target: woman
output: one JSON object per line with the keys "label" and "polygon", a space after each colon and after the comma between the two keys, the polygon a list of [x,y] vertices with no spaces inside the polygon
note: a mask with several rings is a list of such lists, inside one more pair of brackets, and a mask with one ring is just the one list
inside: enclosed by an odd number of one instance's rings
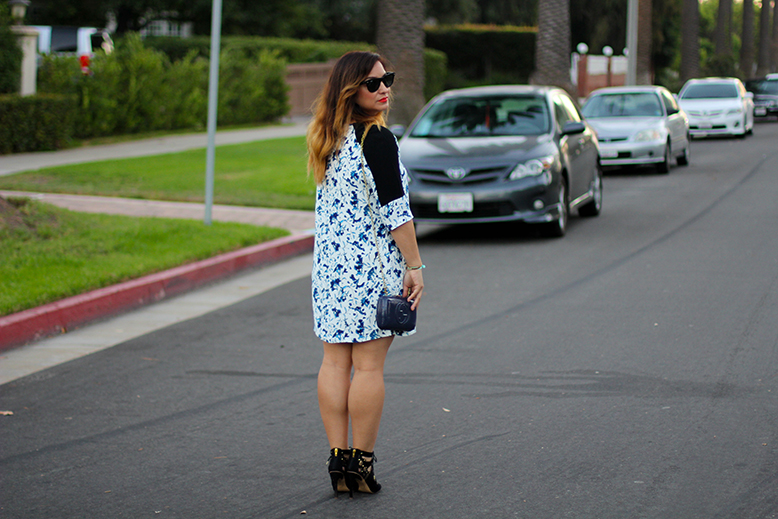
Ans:
{"label": "woman", "polygon": [[[373,468],[374,452],[384,401],[383,364],[394,336],[412,334],[379,329],[376,323],[376,303],[385,286],[389,294],[401,294],[413,301],[412,309],[417,309],[423,290],[422,265],[407,194],[408,175],[400,163],[396,138],[385,126],[394,74],[386,71],[386,62],[380,55],[368,52],[349,52],[338,60],[317,102],[307,136],[309,171],[317,182],[316,227],[312,289],[315,334],[323,341],[324,356],[318,377],[318,395],[320,410],[330,447],[329,471],[334,491],[375,493],[380,490]],[[351,422],[352,447],[349,447],[349,418]]]}

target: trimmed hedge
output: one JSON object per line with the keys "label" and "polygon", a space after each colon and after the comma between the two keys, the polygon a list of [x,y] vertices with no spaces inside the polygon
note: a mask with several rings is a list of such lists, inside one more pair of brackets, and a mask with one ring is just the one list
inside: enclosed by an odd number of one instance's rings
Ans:
{"label": "trimmed hedge", "polygon": [[1,95],[0,100],[0,153],[4,154],[21,152],[54,150],[66,146],[72,133],[73,117],[76,105],[75,98],[71,96],[55,95],[22,96],[16,95]]}
{"label": "trimmed hedge", "polygon": [[[264,51],[275,52],[289,63],[313,63],[324,62],[338,58],[345,53],[352,50],[374,50],[375,47],[367,43],[336,41],[299,40],[287,38],[253,37],[247,36],[223,36],[221,43],[222,50],[233,50],[242,52],[248,58],[259,56]],[[173,61],[181,59],[193,51],[200,57],[208,58],[210,54],[210,36],[197,36],[189,38],[149,37],[144,40],[147,46],[163,52]]]}
{"label": "trimmed hedge", "polygon": [[[202,129],[206,126],[209,62],[192,52],[173,64],[164,53],[145,46],[136,34],[123,39],[112,55],[97,55],[91,65],[91,75],[83,75],[76,58],[46,57],[39,71],[39,92],[70,93],[78,99],[78,109],[75,115],[75,136],[79,138],[175,129]],[[236,50],[226,49],[220,55],[220,72],[218,125],[248,124],[274,121],[288,112],[287,86],[285,80],[285,62],[273,53],[264,50],[250,60]]]}
{"label": "trimmed hedge", "polygon": [[530,27],[461,25],[449,26],[427,27],[425,31],[427,47],[441,51],[450,56],[448,65],[454,84],[448,83],[447,87],[460,86],[457,81],[469,84],[481,84],[502,82],[519,83],[526,83],[534,67],[535,43],[537,28]]}
{"label": "trimmed hedge", "polygon": [[[290,63],[318,63],[336,59],[349,51],[356,50],[376,51],[375,45],[362,42],[306,40],[282,38],[236,36],[224,36],[222,40],[222,49],[243,54],[248,59],[256,59],[264,52],[273,52]],[[190,38],[148,37],[144,41],[145,45],[163,52],[174,62],[192,54],[198,57],[208,58],[210,51],[210,38],[206,36],[198,36]],[[424,53],[425,73],[425,85],[424,94],[426,99],[430,99],[445,89],[448,77],[447,53],[438,50],[427,48]]]}

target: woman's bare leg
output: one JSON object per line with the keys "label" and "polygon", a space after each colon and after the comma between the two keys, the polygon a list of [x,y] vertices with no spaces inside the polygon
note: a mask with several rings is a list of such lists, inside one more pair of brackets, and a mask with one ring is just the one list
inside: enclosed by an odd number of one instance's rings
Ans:
{"label": "woman's bare leg", "polygon": [[335,344],[323,343],[324,349],[324,355],[318,378],[318,396],[320,411],[330,447],[345,450],[349,448],[349,411],[348,402],[351,384],[350,382],[352,366],[352,344]]}
{"label": "woman's bare leg", "polygon": [[383,408],[385,391],[384,384],[384,364],[388,350],[394,337],[390,336],[372,341],[356,344],[352,347],[351,356],[354,368],[354,374],[348,394],[348,412],[351,417],[353,447],[370,453],[374,450],[379,428]]}

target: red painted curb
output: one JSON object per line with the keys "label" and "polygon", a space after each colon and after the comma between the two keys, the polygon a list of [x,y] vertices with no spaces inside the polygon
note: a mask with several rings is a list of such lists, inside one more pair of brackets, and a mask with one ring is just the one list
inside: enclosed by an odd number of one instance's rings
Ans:
{"label": "red painted curb", "polygon": [[299,235],[282,238],[153,274],[134,280],[107,287],[6,316],[0,318],[0,352],[52,335],[65,332],[83,324],[123,312],[185,292],[249,268],[272,263],[313,250],[313,235]]}

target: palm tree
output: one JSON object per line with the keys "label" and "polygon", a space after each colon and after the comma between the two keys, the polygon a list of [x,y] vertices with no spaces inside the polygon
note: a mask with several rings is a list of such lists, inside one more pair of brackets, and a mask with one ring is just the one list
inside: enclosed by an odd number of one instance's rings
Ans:
{"label": "palm tree", "polygon": [[740,52],[740,72],[745,80],[750,78],[754,67],[754,0],[743,0],[743,33],[741,37]]}
{"label": "palm tree", "polygon": [[715,40],[715,51],[717,55],[726,55],[731,53],[731,33],[732,11],[732,0],[719,0],[717,25],[714,38]]}
{"label": "palm tree", "polygon": [[573,94],[574,90],[570,78],[571,33],[570,26],[570,0],[541,0],[538,7],[538,32],[536,40],[535,57],[535,69],[531,75],[530,82],[534,84],[544,84],[561,86]]}
{"label": "palm tree", "polygon": [[771,72],[778,72],[778,5],[774,9],[773,16],[772,39],[771,45],[772,63]]}
{"label": "palm tree", "polygon": [[754,9],[753,0],[743,0],[743,24],[741,41],[740,64],[740,71],[744,79],[751,77],[752,73],[754,58]]}
{"label": "palm tree", "polygon": [[379,4],[377,33],[376,37],[378,49],[392,64],[397,74],[397,79],[393,87],[394,97],[393,108],[389,114],[390,122],[407,125],[424,105],[425,101],[423,92],[424,84],[424,31],[423,27],[425,6],[424,0],[382,0]]}
{"label": "palm tree", "polygon": [[652,0],[638,0],[638,35],[637,50],[636,84],[640,85],[642,84],[649,85],[653,84],[652,42],[653,33],[652,30]]}
{"label": "palm tree", "polygon": [[762,76],[769,72],[770,68],[770,55],[771,51],[770,30],[770,1],[763,1],[760,16],[760,28],[757,67],[756,76]]}
{"label": "palm tree", "polygon": [[684,82],[688,80],[699,76],[699,30],[700,24],[699,5],[698,0],[683,0],[682,9],[681,59],[680,72],[680,79]]}

